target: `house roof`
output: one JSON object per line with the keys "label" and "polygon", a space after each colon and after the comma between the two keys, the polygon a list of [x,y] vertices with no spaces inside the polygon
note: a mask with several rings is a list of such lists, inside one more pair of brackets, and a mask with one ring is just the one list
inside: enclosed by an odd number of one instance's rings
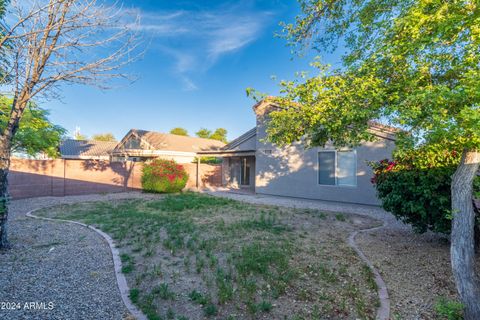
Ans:
{"label": "house roof", "polygon": [[219,150],[226,144],[217,140],[185,136],[143,130],[131,129],[118,145],[117,144],[116,150],[121,149],[122,144],[132,135],[136,136],[151,147],[152,150],[160,150],[186,152],[194,152],[214,150]]}
{"label": "house roof", "polygon": [[67,139],[62,142],[59,147],[62,158],[89,158],[108,157],[113,150],[117,144],[117,142],[111,142],[88,140],[81,140]]}
{"label": "house roof", "polygon": [[[395,134],[403,130],[390,126],[383,125],[375,121],[369,121],[369,131],[374,135],[386,139],[394,141],[396,140]],[[282,108],[277,102],[276,97],[270,96],[264,99],[259,101],[252,107],[254,111],[257,116],[262,116],[271,112],[271,111],[278,110]],[[292,105],[300,105],[293,101]]]}
{"label": "house roof", "polygon": [[231,150],[237,147],[249,139],[253,138],[256,134],[256,126],[232,141],[223,147],[222,150]]}

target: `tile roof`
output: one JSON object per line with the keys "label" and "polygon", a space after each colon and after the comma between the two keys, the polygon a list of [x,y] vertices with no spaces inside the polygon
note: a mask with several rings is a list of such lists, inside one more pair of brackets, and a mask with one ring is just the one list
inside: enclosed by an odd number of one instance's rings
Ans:
{"label": "tile roof", "polygon": [[226,144],[217,140],[185,136],[142,130],[132,129],[130,131],[149,144],[156,150],[163,150],[185,152],[195,152],[221,149]]}
{"label": "tile roof", "polygon": [[67,139],[60,144],[60,153],[62,157],[67,157],[71,158],[76,157],[108,157],[110,153],[114,149],[118,142],[109,142],[89,140],[81,140]]}

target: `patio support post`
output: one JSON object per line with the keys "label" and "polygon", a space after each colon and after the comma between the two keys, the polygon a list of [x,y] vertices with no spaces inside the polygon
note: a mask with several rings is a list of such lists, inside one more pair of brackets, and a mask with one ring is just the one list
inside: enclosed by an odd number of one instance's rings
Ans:
{"label": "patio support post", "polygon": [[201,157],[197,156],[197,160],[196,173],[196,187],[198,191],[200,186],[200,185],[199,181],[200,183],[200,158]]}

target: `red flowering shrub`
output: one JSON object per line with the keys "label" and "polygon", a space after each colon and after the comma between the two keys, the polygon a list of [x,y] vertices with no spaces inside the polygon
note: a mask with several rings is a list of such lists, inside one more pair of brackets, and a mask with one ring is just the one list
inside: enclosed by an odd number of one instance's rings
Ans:
{"label": "red flowering shrub", "polygon": [[[407,153],[395,155],[395,161],[385,159],[378,162],[369,163],[375,173],[371,180],[375,187],[384,209],[390,212],[399,219],[411,225],[418,232],[424,232],[428,230],[448,234],[450,233],[452,216],[451,207],[451,177],[455,171],[460,159],[460,153],[455,151],[433,150],[420,149]],[[478,192],[478,184],[474,189]]]}
{"label": "red flowering shrub", "polygon": [[183,166],[177,163],[173,160],[156,159],[148,163],[144,164],[142,171],[142,177],[141,181],[143,190],[148,192],[163,193],[169,193],[180,192],[185,186],[188,180],[188,175]]}

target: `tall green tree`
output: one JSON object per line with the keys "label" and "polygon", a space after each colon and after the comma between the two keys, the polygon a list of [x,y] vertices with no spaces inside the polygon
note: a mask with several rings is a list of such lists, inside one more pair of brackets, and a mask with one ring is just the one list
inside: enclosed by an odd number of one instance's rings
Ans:
{"label": "tall green tree", "polygon": [[225,143],[227,143],[227,130],[223,128],[218,128],[214,131],[213,132],[210,130],[205,128],[201,128],[200,130],[195,133],[197,137],[221,141]]}
{"label": "tall green tree", "polygon": [[205,128],[201,128],[200,130],[195,133],[196,136],[200,138],[202,138],[209,139],[212,133],[211,130],[209,130]]}
{"label": "tall green tree", "polygon": [[227,130],[223,128],[218,128],[210,135],[210,139],[212,139],[224,142],[225,143],[227,143]]}
{"label": "tall green tree", "polygon": [[171,135],[172,134],[184,136],[189,136],[188,131],[185,129],[180,127],[176,127],[170,130]]}
{"label": "tall green tree", "polygon": [[115,137],[112,133],[103,133],[99,134],[96,134],[92,135],[92,140],[98,141],[111,142],[115,142],[117,141]]}
{"label": "tall green tree", "polygon": [[82,132],[76,131],[78,132],[75,132],[73,136],[74,140],[84,140],[82,141],[88,140],[88,136],[84,134],[80,133]]}
{"label": "tall green tree", "polygon": [[345,49],[341,67],[332,69],[316,61],[312,64],[319,69],[318,74],[280,83],[283,95],[275,101],[281,108],[271,113],[267,133],[271,141],[280,144],[290,143],[301,139],[311,145],[323,146],[329,140],[338,146],[353,145],[373,138],[368,130],[370,120],[377,119],[402,127],[405,131],[398,133],[397,148],[407,150],[417,147],[458,150],[462,151],[462,158],[453,177],[451,188],[452,202],[451,264],[459,295],[465,307],[465,319],[480,319],[480,282],[475,270],[474,241],[474,213],[472,205],[472,184],[479,167],[480,152],[480,2],[472,0],[300,0],[302,12],[293,24],[284,24],[284,35],[295,52],[302,54],[312,49],[320,54]]}
{"label": "tall green tree", "polygon": [[[19,125],[19,129],[12,142],[11,149],[12,152],[23,152],[34,157],[38,153],[42,152],[51,157],[58,157],[58,147],[62,138],[67,130],[59,126],[52,124],[48,118],[49,112],[40,108],[32,101],[27,109]],[[4,128],[8,121],[8,114],[14,99],[3,96],[0,96],[0,129]]]}

